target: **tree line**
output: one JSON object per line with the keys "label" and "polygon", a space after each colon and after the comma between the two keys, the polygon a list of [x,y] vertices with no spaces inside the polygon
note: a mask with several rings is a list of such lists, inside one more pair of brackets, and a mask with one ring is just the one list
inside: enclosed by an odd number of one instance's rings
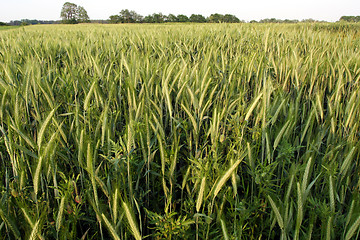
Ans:
{"label": "tree line", "polygon": [[[119,18],[117,15],[113,15],[112,19],[104,20],[89,20],[90,23],[108,24],[109,23],[143,23],[148,22],[146,23],[167,22],[193,22],[204,23],[209,22],[207,18],[197,14],[193,14],[189,17],[180,14],[176,16],[171,14],[159,21],[162,17],[156,14],[150,15],[153,19],[149,18],[140,20],[135,20],[135,22],[133,18],[123,19]],[[47,20],[25,19],[20,20],[13,20],[8,23],[4,23],[0,22],[0,26],[4,26],[8,25],[13,26],[21,26],[41,24],[55,24],[66,23],[66,21],[56,20],[57,21],[51,20]],[[285,23],[314,22],[320,22],[313,19],[305,19],[300,21],[298,20],[290,20],[286,19],[284,20],[271,18],[269,19],[263,19],[258,21],[254,20],[251,20],[250,23]],[[242,22],[244,21],[239,21]]]}
{"label": "tree line", "polygon": [[340,19],[340,21],[351,22],[360,22],[360,16],[342,16]]}
{"label": "tree line", "polygon": [[173,14],[165,15],[161,13],[155,13],[148,15],[144,17],[134,11],[126,9],[119,11],[119,14],[109,16],[109,22],[112,23],[153,23],[176,22],[195,22],[199,23],[212,22],[218,22],[237,23],[242,22],[236,16],[229,14],[224,14],[226,15],[216,13],[212,14],[208,17],[204,17],[203,15],[199,14],[193,14],[189,17],[183,14],[175,15]]}
{"label": "tree line", "polygon": [[27,19],[23,19],[19,20],[13,20],[8,23],[8,25],[15,26],[24,26],[28,25],[45,24],[59,24],[62,22],[60,21],[49,20],[45,20]]}
{"label": "tree line", "polygon": [[[189,17],[183,14],[175,15],[173,14],[165,15],[161,13],[156,13],[150,14],[144,17],[132,10],[124,9],[119,12],[119,14],[111,15],[108,20],[90,20],[87,12],[84,7],[66,1],[62,7],[60,16],[62,20],[58,21],[48,20],[49,21],[23,19],[21,20],[10,21],[9,23],[1,23],[0,25],[23,25],[46,24],[54,24],[63,23],[67,24],[86,23],[153,23],[176,22],[187,22],[204,23],[208,22],[215,23],[223,22],[228,23],[234,23],[245,22],[234,16],[236,15],[215,13],[207,17],[200,14],[193,14]],[[296,23],[300,20],[290,20],[286,19],[284,20],[272,18],[268,18],[257,21],[253,20],[249,23]],[[360,22],[360,16],[342,16],[339,21],[348,22]],[[311,19],[306,19],[300,22],[317,22],[319,21]]]}
{"label": "tree line", "polygon": [[251,19],[250,23],[300,23],[298,22],[307,23],[323,22],[325,21],[320,21],[309,18],[310,19],[304,19],[300,21],[296,19],[285,19],[285,20],[273,18],[265,18],[267,19],[262,19],[258,21],[252,20]]}

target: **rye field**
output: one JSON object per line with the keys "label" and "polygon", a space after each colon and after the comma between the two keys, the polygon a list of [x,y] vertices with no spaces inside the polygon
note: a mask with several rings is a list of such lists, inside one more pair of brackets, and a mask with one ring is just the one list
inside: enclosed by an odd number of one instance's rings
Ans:
{"label": "rye field", "polygon": [[32,26],[0,31],[0,239],[282,239],[358,239],[360,226],[360,24],[304,24],[180,24],[64,25]]}

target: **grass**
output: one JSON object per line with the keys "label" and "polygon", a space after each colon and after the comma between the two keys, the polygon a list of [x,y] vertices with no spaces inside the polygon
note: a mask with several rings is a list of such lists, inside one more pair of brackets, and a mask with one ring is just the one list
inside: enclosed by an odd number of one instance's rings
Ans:
{"label": "grass", "polygon": [[3,30],[7,30],[19,28],[19,26],[0,26],[0,31]]}
{"label": "grass", "polygon": [[0,32],[0,239],[24,238],[39,239],[139,239],[147,237],[153,239],[358,239],[360,222],[359,169],[360,65],[358,24],[342,27],[336,24],[230,24],[102,25],[90,24],[78,26],[32,26]]}

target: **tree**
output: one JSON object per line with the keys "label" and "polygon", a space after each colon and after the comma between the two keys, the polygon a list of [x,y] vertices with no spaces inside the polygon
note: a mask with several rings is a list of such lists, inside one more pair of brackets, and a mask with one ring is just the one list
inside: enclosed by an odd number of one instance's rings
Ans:
{"label": "tree", "polygon": [[146,16],[144,19],[144,22],[147,23],[162,23],[167,20],[167,17],[161,13],[154,13],[154,14]]}
{"label": "tree", "polygon": [[90,22],[90,19],[88,15],[86,10],[81,6],[77,6],[76,4],[68,2],[65,2],[63,6],[61,12],[61,16],[63,24],[64,23],[71,24],[75,24],[79,22],[82,23],[86,22]]}
{"label": "tree", "polygon": [[360,22],[360,16],[342,16],[340,19],[340,21],[353,22]]}
{"label": "tree", "polygon": [[204,23],[206,22],[206,18],[203,16],[199,14],[192,14],[189,19],[190,21],[191,22]]}
{"label": "tree", "polygon": [[169,14],[167,18],[167,22],[178,22],[178,18],[173,14]]}
{"label": "tree", "polygon": [[129,23],[142,22],[144,17],[134,11],[131,11],[127,9],[124,9],[120,11],[119,15],[112,15],[109,17],[111,23]]}
{"label": "tree", "polygon": [[139,23],[143,21],[143,16],[135,12],[136,11],[131,11],[132,18],[134,21],[135,22],[139,22]]}
{"label": "tree", "polygon": [[155,23],[163,23],[165,19],[165,16],[161,13],[155,13],[152,15]]}
{"label": "tree", "polygon": [[189,20],[189,18],[185,15],[181,14],[177,16],[178,22],[188,22]]}
{"label": "tree", "polygon": [[128,23],[130,23],[134,22],[134,19],[132,18],[132,14],[128,9],[124,9],[120,11],[120,15],[119,15],[122,20],[123,18],[123,22]]}
{"label": "tree", "polygon": [[309,23],[314,23],[317,21],[311,18],[307,18],[309,19],[304,19],[300,22]]}
{"label": "tree", "polygon": [[110,23],[120,23],[121,21],[121,19],[119,15],[111,15],[109,18]]}
{"label": "tree", "polygon": [[229,14],[225,14],[223,18],[223,21],[229,23],[239,23],[240,21],[236,16]]}
{"label": "tree", "polygon": [[224,20],[224,16],[222,14],[214,13],[216,14],[211,14],[209,18],[209,21],[215,23],[223,22]]}
{"label": "tree", "polygon": [[63,22],[66,23],[73,23],[71,24],[77,23],[77,5],[73,3],[67,2],[63,5],[61,12],[61,17]]}
{"label": "tree", "polygon": [[77,21],[81,23],[86,23],[90,22],[90,19],[88,15],[86,10],[82,6],[78,6],[77,11]]}
{"label": "tree", "polygon": [[298,23],[299,21],[295,19],[291,20],[292,19],[286,19],[282,22],[285,23]]}
{"label": "tree", "polygon": [[145,16],[145,17],[143,21],[146,23],[154,23],[154,19],[152,15],[149,15]]}
{"label": "tree", "polygon": [[[117,22],[128,23],[142,22],[143,21],[143,17],[139,14],[134,11],[131,11],[127,9],[122,9],[124,10],[121,10],[117,18]],[[112,15],[114,16],[113,19],[115,19],[117,15]]]}
{"label": "tree", "polygon": [[260,23],[280,23],[281,21],[281,20],[274,18],[269,18],[271,19],[267,18],[265,19],[260,20]]}

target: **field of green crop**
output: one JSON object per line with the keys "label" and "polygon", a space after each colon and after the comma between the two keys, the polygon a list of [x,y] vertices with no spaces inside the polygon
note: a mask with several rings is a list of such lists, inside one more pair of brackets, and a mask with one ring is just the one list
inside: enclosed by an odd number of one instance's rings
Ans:
{"label": "field of green crop", "polygon": [[2,30],[6,30],[18,28],[18,26],[1,26],[0,24],[0,32]]}
{"label": "field of green crop", "polygon": [[271,239],[355,239],[359,237],[360,223],[360,25],[320,24],[256,24],[92,25],[71,26],[61,25],[23,27],[0,32],[0,239]]}

